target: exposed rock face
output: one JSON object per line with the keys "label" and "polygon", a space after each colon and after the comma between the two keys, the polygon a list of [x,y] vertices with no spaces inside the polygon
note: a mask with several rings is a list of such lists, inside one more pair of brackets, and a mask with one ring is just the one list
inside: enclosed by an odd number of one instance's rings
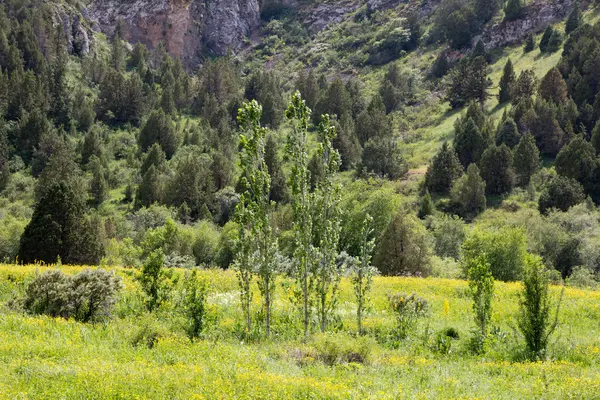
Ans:
{"label": "exposed rock face", "polygon": [[545,29],[548,24],[554,23],[565,18],[571,12],[573,5],[573,0],[535,0],[526,7],[525,18],[514,21],[504,21],[498,24],[488,27],[480,37],[474,39],[474,43],[481,38],[488,49],[500,47],[521,42],[529,32],[539,32]]}
{"label": "exposed rock face", "polygon": [[89,10],[90,16],[104,33],[111,37],[119,22],[123,28],[123,34],[128,41],[134,43],[140,42],[152,49],[163,41],[169,53],[182,59],[186,66],[193,67],[197,65],[203,52],[207,51],[219,55],[225,55],[229,51],[237,51],[242,45],[245,37],[260,24],[259,0],[95,0]]}

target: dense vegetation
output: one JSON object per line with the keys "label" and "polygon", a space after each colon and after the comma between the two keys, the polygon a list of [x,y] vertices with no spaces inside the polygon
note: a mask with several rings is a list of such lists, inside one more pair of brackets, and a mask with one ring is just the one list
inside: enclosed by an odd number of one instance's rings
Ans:
{"label": "dense vegetation", "polygon": [[[443,0],[431,15],[422,19],[408,4],[381,12],[364,5],[337,24],[316,34],[303,29],[301,15],[276,0],[263,3],[263,38],[238,57],[206,58],[197,71],[188,70],[161,45],[153,49],[125,42],[118,28],[111,38],[96,32],[90,52],[56,20],[56,3],[33,0],[9,0],[0,5],[0,260],[16,265],[0,269],[0,337],[8,343],[26,343],[45,353],[52,344],[35,344],[42,332],[59,331],[83,348],[85,340],[73,332],[88,332],[102,356],[110,358],[121,351],[159,360],[145,374],[169,373],[174,386],[166,387],[151,376],[137,380],[128,393],[139,394],[138,385],[152,384],[154,397],[167,397],[226,372],[201,366],[185,352],[194,348],[210,359],[210,342],[226,354],[244,350],[251,361],[231,370],[236,384],[215,388],[202,385],[206,397],[261,396],[260,388],[251,389],[249,377],[268,370],[290,383],[280,386],[282,397],[382,397],[402,394],[391,376],[400,364],[418,371],[433,396],[527,396],[519,389],[483,384],[490,371],[511,380],[519,368],[554,381],[574,372],[583,375],[581,386],[545,384],[539,395],[585,397],[597,392],[598,345],[593,326],[598,321],[596,288],[600,271],[600,80],[595,67],[600,56],[600,28],[593,5],[588,11],[576,2],[565,24],[548,25],[538,36],[532,31],[518,46],[490,49],[477,37],[491,24],[525,19],[528,9],[524,1]],[[29,389],[27,364],[10,369],[17,384],[8,393]],[[177,366],[197,368],[182,389]],[[424,369],[434,361],[448,377],[444,383]],[[54,342],[68,357],[63,369],[78,361],[93,365]],[[24,348],[15,344],[2,349],[16,359],[22,359]],[[419,390],[414,380],[401,378],[410,398]],[[57,267],[40,274],[21,264],[53,265]],[[56,396],[63,384],[57,382],[37,395]],[[81,376],[75,371],[69,396],[77,397]],[[362,370],[381,370],[371,382],[362,381]],[[83,4],[55,2],[76,15]],[[466,391],[464,375],[474,373],[473,391]],[[127,378],[120,377],[113,389],[120,392]],[[47,376],[41,373],[36,385],[48,385]],[[88,271],[68,265],[100,266]],[[346,378],[351,380],[363,389],[348,388]],[[337,382],[328,366],[345,378]],[[582,288],[561,290],[551,284]]]}

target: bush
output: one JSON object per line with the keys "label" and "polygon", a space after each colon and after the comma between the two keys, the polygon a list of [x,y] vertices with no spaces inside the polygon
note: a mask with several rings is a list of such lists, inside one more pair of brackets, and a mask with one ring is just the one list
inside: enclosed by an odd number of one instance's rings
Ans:
{"label": "bush", "polygon": [[194,271],[187,273],[184,282],[183,305],[188,322],[187,332],[191,340],[198,338],[204,327],[206,312],[206,301],[208,289],[208,282],[204,279],[198,278],[196,269]]}
{"label": "bush", "polygon": [[492,302],[494,294],[494,280],[485,254],[472,260],[471,261],[468,272],[469,287],[473,303],[473,311],[475,315],[475,321],[477,325],[480,338],[478,343],[482,346],[476,350],[482,353],[485,340],[488,335],[489,328],[492,312]]}
{"label": "bush", "polygon": [[474,259],[485,255],[491,267],[491,271],[494,278],[503,281],[514,281],[520,279],[527,252],[526,245],[526,238],[524,233],[521,229],[508,227],[504,227],[497,230],[484,230],[476,228],[471,232],[462,246],[461,263],[465,277]]}
{"label": "bush", "polygon": [[428,302],[424,299],[419,297],[415,294],[408,295],[404,294],[396,294],[392,295],[389,295],[388,299],[391,308],[396,317],[396,327],[394,331],[394,339],[405,339],[411,333],[419,319],[425,317],[428,312]]}
{"label": "bush", "polygon": [[317,353],[316,358],[325,364],[331,366],[344,363],[360,363],[364,364],[368,363],[371,355],[374,344],[371,339],[363,336],[356,338],[343,334],[333,334],[323,333],[315,336],[313,344]]}
{"label": "bush", "polygon": [[101,269],[93,270],[89,269],[71,277],[64,274],[58,270],[53,270],[37,276],[27,287],[24,302],[24,308],[34,314],[43,314],[55,317],[72,318],[81,322],[89,322],[109,317],[116,303],[118,291],[122,288],[121,279],[112,273]]}
{"label": "bush", "polygon": [[460,249],[466,237],[465,226],[464,222],[460,218],[453,216],[444,216],[438,220],[434,220],[433,227],[433,234],[435,242],[435,252],[438,257],[450,257],[454,259],[458,259],[460,254]]}
{"label": "bush", "polygon": [[172,286],[171,277],[172,279],[172,270],[167,271],[164,266],[164,255],[160,249],[151,253],[146,261],[138,278],[143,291],[146,296],[146,308],[151,312],[158,308],[169,296]]}
{"label": "bush", "polygon": [[594,275],[588,267],[584,266],[578,266],[573,269],[571,275],[567,280],[567,285],[583,289],[595,289],[598,285]]}
{"label": "bush", "polygon": [[523,288],[520,296],[521,298],[520,309],[518,317],[518,326],[525,340],[526,348],[531,359],[540,359],[545,358],[547,345],[550,337],[556,328],[558,323],[558,316],[560,305],[560,299],[557,304],[554,317],[551,315],[553,306],[550,298],[548,278],[545,267],[539,257],[531,255],[527,257],[523,277]]}
{"label": "bush", "polygon": [[573,179],[557,175],[548,185],[540,197],[538,206],[540,213],[545,214],[553,207],[562,211],[566,211],[571,207],[584,201],[585,200],[585,196],[583,188],[580,183]]}

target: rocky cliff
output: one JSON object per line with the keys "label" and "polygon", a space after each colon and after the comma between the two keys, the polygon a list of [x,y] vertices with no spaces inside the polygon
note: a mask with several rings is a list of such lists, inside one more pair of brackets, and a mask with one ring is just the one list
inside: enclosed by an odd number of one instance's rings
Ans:
{"label": "rocky cliff", "polygon": [[193,67],[198,64],[203,54],[210,53],[223,56],[229,51],[236,51],[242,46],[246,37],[260,24],[259,0],[94,0],[89,9],[89,15],[98,28],[111,37],[117,25],[122,26],[125,39],[132,43],[140,42],[152,49],[162,41],[170,53],[181,58],[186,66]]}

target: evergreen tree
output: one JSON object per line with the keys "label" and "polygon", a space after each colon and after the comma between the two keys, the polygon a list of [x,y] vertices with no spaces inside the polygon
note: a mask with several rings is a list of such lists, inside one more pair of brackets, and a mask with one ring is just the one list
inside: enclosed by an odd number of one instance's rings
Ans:
{"label": "evergreen tree", "polygon": [[535,36],[532,32],[526,35],[526,36],[524,44],[524,53],[528,53],[534,50],[536,46],[535,40]]}
{"label": "evergreen tree", "polygon": [[336,78],[329,87],[327,91],[317,104],[315,107],[315,112],[313,116],[313,121],[315,125],[319,123],[320,116],[326,114],[333,115],[340,117],[345,113],[352,109],[352,100],[344,84],[340,78]]}
{"label": "evergreen tree", "polygon": [[354,168],[360,161],[362,150],[360,143],[355,133],[355,125],[351,115],[349,114],[344,114],[341,118],[341,120],[335,122],[336,130],[338,134],[334,140],[334,146],[340,153],[342,161],[341,170],[349,170]]}
{"label": "evergreen tree", "polygon": [[512,164],[513,160],[511,151],[504,143],[500,146],[490,146],[483,154],[480,161],[481,176],[486,183],[486,193],[493,195],[498,195],[510,192],[514,186],[515,180],[515,176]]}
{"label": "evergreen tree", "polygon": [[446,142],[433,159],[430,166],[428,168],[425,178],[425,184],[429,191],[436,193],[449,193],[450,190],[455,181],[462,175],[463,171],[462,167],[454,149]]}
{"label": "evergreen tree", "polygon": [[529,185],[532,176],[540,167],[540,154],[532,134],[527,134],[522,136],[517,146],[514,150],[514,160],[513,162],[517,179],[517,184],[523,187]]}
{"label": "evergreen tree", "polygon": [[419,218],[422,219],[426,218],[428,216],[433,215],[433,214],[435,210],[435,206],[433,202],[430,194],[428,190],[426,189],[425,193],[421,199],[420,201],[418,215]]}
{"label": "evergreen tree", "polygon": [[508,0],[504,9],[505,13],[505,19],[508,21],[513,21],[524,17],[524,9],[523,5],[522,0]]}
{"label": "evergreen tree", "polygon": [[392,135],[393,131],[392,122],[390,118],[386,113],[385,106],[382,99],[379,95],[375,95],[365,110],[358,116],[356,124],[356,134],[361,145],[365,145],[370,139],[388,137]]}
{"label": "evergreen tree", "polygon": [[431,68],[431,75],[435,78],[441,79],[447,74],[450,69],[450,64],[446,52],[442,50],[438,55],[434,63]]}
{"label": "evergreen tree", "polygon": [[549,45],[551,38],[554,34],[554,30],[551,25],[548,25],[545,30],[541,39],[539,46],[541,52],[544,53],[548,51],[549,49]]}
{"label": "evergreen tree", "polygon": [[179,139],[175,127],[172,122],[170,117],[161,109],[152,112],[144,125],[140,131],[138,138],[138,143],[142,151],[146,152],[155,143],[159,143],[164,151],[167,158],[170,159],[175,153],[179,145]]}
{"label": "evergreen tree", "polygon": [[532,70],[524,70],[520,73],[519,77],[513,86],[511,92],[511,96],[512,104],[515,105],[524,100],[529,100],[536,93],[537,83],[537,78],[535,74]]}
{"label": "evergreen tree", "polygon": [[573,9],[569,15],[565,27],[565,34],[569,35],[581,26],[583,19],[581,11],[580,4],[578,0],[576,0],[574,3]]}
{"label": "evergreen tree", "polygon": [[482,134],[480,129],[473,118],[468,117],[465,122],[459,121],[455,124],[455,128],[456,134],[454,142],[454,147],[459,160],[464,167],[466,167],[473,163],[477,163],[478,162],[486,147],[486,141]]}
{"label": "evergreen tree", "polygon": [[585,186],[592,176],[596,165],[596,152],[592,144],[586,141],[582,135],[577,135],[569,144],[563,147],[556,157],[555,167],[558,174],[575,180],[581,183]]}
{"label": "evergreen tree", "polygon": [[538,206],[540,213],[545,214],[550,210],[554,208],[565,212],[571,207],[584,201],[585,200],[585,196],[583,188],[576,180],[559,175],[557,175],[547,186],[540,196]]}
{"label": "evergreen tree", "polygon": [[307,74],[305,70],[301,71],[297,80],[296,81],[295,88],[302,94],[307,106],[311,109],[315,108],[320,98],[321,94],[321,90],[315,74],[312,68]]}
{"label": "evergreen tree", "polygon": [[163,171],[166,167],[166,157],[164,152],[161,147],[159,143],[154,143],[150,149],[146,154],[144,158],[140,167],[140,175],[143,177],[151,166],[153,166],[159,171]]}
{"label": "evergreen tree", "polygon": [[592,131],[591,139],[590,141],[592,145],[596,151],[596,153],[600,155],[600,120],[599,120]]}
{"label": "evergreen tree", "polygon": [[135,207],[137,209],[144,207],[148,207],[153,204],[160,201],[162,197],[162,190],[159,173],[155,166],[151,165],[143,176],[142,181],[138,187],[136,194]]}
{"label": "evergreen tree", "polygon": [[507,145],[511,149],[518,145],[521,138],[517,125],[514,120],[510,116],[504,121],[500,123],[496,137],[496,144],[499,145],[503,144]]}
{"label": "evergreen tree", "polygon": [[90,183],[90,192],[94,206],[98,206],[107,199],[108,193],[108,186],[105,175],[105,169],[101,162],[97,157],[93,156],[90,160],[89,165],[89,169],[92,175]]}
{"label": "evergreen tree", "polygon": [[451,73],[451,82],[448,90],[447,99],[453,108],[459,108],[472,101],[476,101],[483,105],[489,97],[489,88],[491,83],[487,76],[487,61],[482,57],[477,57],[473,59],[467,58],[463,58],[453,70]]}
{"label": "evergreen tree", "polygon": [[489,61],[489,55],[487,52],[485,45],[481,39],[479,39],[476,44],[472,51],[471,56],[471,57],[475,58],[480,57],[484,58],[488,63]]}
{"label": "evergreen tree", "polygon": [[103,139],[102,140],[100,129],[96,128],[88,131],[84,137],[83,143],[81,151],[81,161],[83,165],[87,165],[91,158],[94,156],[98,158],[102,158],[104,154]]}
{"label": "evergreen tree", "polygon": [[509,58],[504,68],[503,75],[499,83],[499,91],[498,100],[500,104],[507,102],[511,100],[511,95],[512,87],[517,79],[512,62]]}
{"label": "evergreen tree", "polygon": [[556,30],[554,30],[548,42],[548,44],[546,50],[547,52],[552,53],[559,51],[562,45],[563,41],[563,37],[560,31]]}
{"label": "evergreen tree", "polygon": [[7,134],[6,128],[4,123],[0,121],[0,192],[4,190],[8,183],[10,178],[9,159],[10,154],[9,153]]}
{"label": "evergreen tree", "polygon": [[538,92],[541,97],[547,101],[550,101],[557,105],[565,105],[568,99],[568,88],[560,72],[557,68],[552,68],[544,77],[541,81],[539,87]]}
{"label": "evergreen tree", "polygon": [[486,210],[485,184],[480,175],[479,169],[475,164],[471,164],[467,169],[466,174],[461,177],[454,185],[451,192],[451,197],[454,203],[457,205],[459,213],[463,218],[471,218]]}
{"label": "evergreen tree", "polygon": [[427,234],[425,229],[418,219],[410,215],[406,215],[403,210],[400,210],[383,233],[374,260],[374,264],[383,275],[392,276],[427,276],[429,273],[430,261],[430,250],[427,244]]}
{"label": "evergreen tree", "polygon": [[396,140],[394,137],[371,138],[365,145],[363,152],[362,162],[365,172],[372,173],[382,178],[385,177],[392,180],[401,179],[408,171],[408,167]]}
{"label": "evergreen tree", "polygon": [[19,261],[25,263],[32,263],[39,261],[50,263],[55,263],[59,256],[63,263],[72,263],[73,255],[78,245],[78,228],[82,221],[84,213],[84,205],[81,197],[76,194],[71,186],[63,182],[55,184],[46,190],[44,195],[36,205],[31,220],[25,229],[21,238],[19,253]]}

